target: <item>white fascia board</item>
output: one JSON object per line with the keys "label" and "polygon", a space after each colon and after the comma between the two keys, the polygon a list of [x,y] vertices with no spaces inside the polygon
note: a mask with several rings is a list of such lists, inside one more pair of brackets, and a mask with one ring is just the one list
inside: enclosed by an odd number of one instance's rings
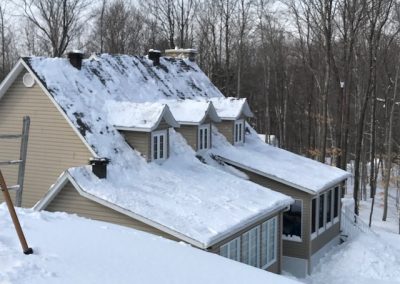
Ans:
{"label": "white fascia board", "polygon": [[217,155],[221,160],[227,163],[249,171],[260,175],[266,177],[284,184],[289,186],[300,190],[310,194],[315,196],[318,192],[312,190],[298,185],[285,180],[261,171],[247,166],[237,162],[231,160],[221,156]]}
{"label": "white fascia board", "polygon": [[22,59],[19,59],[15,66],[13,68],[2,82],[0,86],[0,100],[4,95],[15,80],[19,75],[24,68],[23,61]]}
{"label": "white fascia board", "polygon": [[204,119],[203,120],[198,122],[188,121],[178,121],[180,125],[184,125],[197,126],[201,125],[201,124]]}
{"label": "white fascia board", "polygon": [[150,132],[154,129],[156,128],[154,127],[148,128],[132,127],[126,127],[118,126],[114,126],[117,130],[122,131],[129,131],[146,132]]}
{"label": "white fascia board", "polygon": [[97,153],[93,150],[93,148],[89,145],[85,139],[76,127],[71,121],[68,117],[67,115],[55,100],[52,95],[51,95],[47,89],[37,77],[36,75],[25,62],[21,59],[18,61],[21,62],[24,67],[28,70],[35,80],[36,83],[40,86],[43,91],[51,101],[65,119],[72,128],[73,130],[88,149],[93,156],[94,157],[98,157]]}
{"label": "white fascia board", "polygon": [[212,101],[208,102],[208,107],[206,111],[206,113],[202,121],[204,121],[205,117],[208,116],[209,116],[212,121],[215,122],[221,122],[221,118],[219,117],[215,108],[212,102],[210,102]]}

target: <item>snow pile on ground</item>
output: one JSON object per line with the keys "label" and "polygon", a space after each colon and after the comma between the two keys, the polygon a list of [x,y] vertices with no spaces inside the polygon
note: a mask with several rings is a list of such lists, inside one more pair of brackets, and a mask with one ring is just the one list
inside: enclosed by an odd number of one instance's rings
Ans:
{"label": "snow pile on ground", "polygon": [[245,142],[242,146],[233,146],[226,142],[223,136],[219,134],[213,136],[213,148],[208,152],[222,157],[227,160],[244,166],[265,174],[272,179],[282,180],[282,182],[305,191],[317,193],[332,186],[345,179],[350,175],[342,170],[293,153],[267,144],[260,140],[257,133],[247,125],[246,129],[250,129],[250,133],[246,133]]}
{"label": "snow pile on ground", "polygon": [[0,284],[73,283],[119,283],[144,283],[148,284],[173,283],[209,284],[214,283],[271,283],[282,284],[298,283],[284,277],[270,273],[209,253],[196,249],[184,244],[171,241],[153,235],[127,228],[102,222],[94,221],[63,213],[34,212],[27,210],[17,210],[28,242],[35,254],[27,256],[23,255],[4,202],[0,207]]}

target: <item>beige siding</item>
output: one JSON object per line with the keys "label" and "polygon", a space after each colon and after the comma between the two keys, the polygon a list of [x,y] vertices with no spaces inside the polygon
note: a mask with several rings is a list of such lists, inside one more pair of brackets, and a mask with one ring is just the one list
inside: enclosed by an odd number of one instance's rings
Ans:
{"label": "beige siding", "polygon": [[[272,218],[277,216],[278,225],[277,236],[277,258],[276,262],[269,266],[266,270],[272,272],[277,273],[281,273],[282,251],[282,240],[281,236],[282,216],[282,212],[278,212],[280,213],[275,213],[270,215],[256,223],[254,223],[238,232],[236,234],[232,235],[216,244],[209,248],[209,251],[219,254],[220,252],[220,247],[232,240],[240,236],[244,233]],[[261,264],[261,258],[260,262]],[[261,253],[260,256],[261,257]]]}
{"label": "beige siding", "polygon": [[173,240],[177,240],[176,238],[159,230],[141,222],[102,205],[86,198],[80,195],[69,181],[60,192],[50,203],[45,210],[53,212],[64,212],[76,214],[80,216],[96,220],[108,222],[133,228],[143,231],[162,236]]}
{"label": "beige siding", "polygon": [[330,241],[334,238],[340,234],[340,222],[338,222],[335,224],[312,240],[311,247],[312,248],[311,253],[313,254],[315,253]]}
{"label": "beige siding", "polygon": [[150,141],[151,135],[149,132],[127,131],[120,131],[120,132],[125,138],[125,139],[130,146],[134,149],[141,153],[143,157],[147,160],[151,160],[151,152],[150,148],[151,146]]}
{"label": "beige siding", "polygon": [[219,123],[216,123],[215,125],[220,133],[225,136],[229,143],[230,142],[232,145],[234,142],[233,137],[234,121],[233,121],[224,120]]}
{"label": "beige siding", "polygon": [[180,133],[186,140],[189,145],[191,146],[194,151],[197,151],[198,145],[197,147],[198,135],[198,126],[194,125],[181,125],[180,128],[177,128],[176,131]]}
{"label": "beige siding", "polygon": [[[40,200],[63,171],[70,167],[83,165],[87,164],[88,160],[92,155],[88,149],[72,128],[54,105],[37,84],[31,88],[26,88],[22,82],[22,77],[25,71],[22,71],[21,75],[15,81],[4,96],[0,101],[0,133],[5,134],[21,132],[23,116],[29,115],[31,119],[30,134],[28,146],[28,150],[24,190],[22,201],[23,207],[30,207]],[[19,155],[19,142],[0,139],[0,160],[18,159]],[[17,166],[4,167],[4,175],[9,185],[15,184],[17,175]]]}

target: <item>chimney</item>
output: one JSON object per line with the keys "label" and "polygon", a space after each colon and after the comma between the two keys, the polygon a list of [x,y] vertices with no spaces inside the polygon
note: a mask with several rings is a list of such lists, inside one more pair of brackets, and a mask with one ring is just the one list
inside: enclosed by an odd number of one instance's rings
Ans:
{"label": "chimney", "polygon": [[148,58],[153,61],[153,65],[155,66],[160,65],[160,61],[161,53],[159,50],[150,49],[148,53]]}
{"label": "chimney", "polygon": [[73,50],[68,53],[68,58],[72,66],[73,66],[79,70],[81,69],[82,65],[82,61],[84,54],[82,51],[77,50]]}
{"label": "chimney", "polygon": [[110,161],[108,158],[91,158],[89,161],[89,163],[92,167],[92,171],[99,179],[103,179],[107,178],[107,166]]}
{"label": "chimney", "polygon": [[196,58],[197,52],[197,50],[195,49],[190,48],[188,49],[184,49],[176,47],[174,48],[176,49],[169,49],[165,50],[165,55],[171,57],[175,58],[188,59],[194,62]]}

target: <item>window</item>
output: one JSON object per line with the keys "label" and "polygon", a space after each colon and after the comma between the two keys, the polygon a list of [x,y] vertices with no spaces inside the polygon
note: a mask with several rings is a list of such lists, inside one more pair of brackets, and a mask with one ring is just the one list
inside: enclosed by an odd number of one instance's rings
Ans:
{"label": "window", "polygon": [[276,261],[277,239],[277,217],[275,217],[265,222],[261,226],[261,266],[264,270],[266,268]]}
{"label": "window", "polygon": [[240,261],[240,237],[239,237],[235,239],[220,247],[220,255],[231,259],[233,260]]}
{"label": "window", "polygon": [[315,199],[312,199],[312,203],[311,222],[311,233],[312,237],[315,237],[316,235],[317,217],[317,198],[313,198]]}
{"label": "window", "polygon": [[333,212],[334,222],[338,222],[339,220],[338,213],[339,215],[340,205],[340,191],[339,187],[335,187],[334,192],[334,203]]}
{"label": "window", "polygon": [[331,225],[332,217],[332,190],[330,190],[325,194],[326,196],[326,221],[327,227]]}
{"label": "window", "polygon": [[287,240],[297,241],[301,241],[302,223],[302,200],[295,200],[295,202],[290,206],[290,210],[286,212],[284,212],[283,217],[283,238]]}
{"label": "window", "polygon": [[259,255],[260,241],[259,226],[258,226],[243,234],[242,237],[242,262],[256,267],[259,267]]}
{"label": "window", "polygon": [[325,195],[320,195],[319,200],[319,212],[318,216],[319,222],[318,222],[319,224],[318,229],[319,227],[319,232],[322,232],[324,229],[324,209],[325,201],[324,199]]}
{"label": "window", "polygon": [[239,143],[243,143],[244,139],[244,120],[236,120],[234,126],[234,142],[235,144]]}
{"label": "window", "polygon": [[151,147],[152,151],[152,160],[163,160],[167,158],[167,130],[163,130],[161,131],[157,131],[152,133],[152,143]]}
{"label": "window", "polygon": [[210,137],[211,133],[210,128],[210,124],[206,124],[208,125],[203,125],[199,126],[198,143],[198,150],[200,150],[209,149],[211,145],[210,144]]}

